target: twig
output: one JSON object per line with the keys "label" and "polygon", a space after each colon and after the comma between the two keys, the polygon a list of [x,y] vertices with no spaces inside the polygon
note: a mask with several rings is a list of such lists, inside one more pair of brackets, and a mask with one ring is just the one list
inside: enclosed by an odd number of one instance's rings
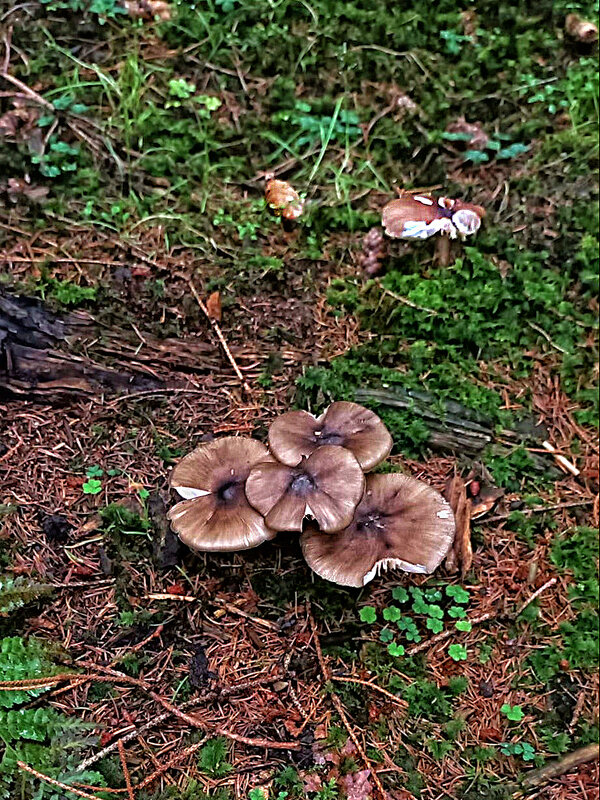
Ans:
{"label": "twig", "polygon": [[129,800],[135,800],[131,779],[126,759],[125,751],[122,739],[119,739],[118,744],[118,748],[120,760],[125,780],[125,782],[128,794]]}
{"label": "twig", "polygon": [[14,77],[7,72],[3,72],[0,76],[13,85],[30,98],[45,108],[54,112],[55,110],[53,105],[36,92],[31,89],[25,84],[18,79]]}
{"label": "twig", "polygon": [[137,652],[141,649],[153,639],[161,635],[161,634],[164,629],[164,624],[159,624],[156,629],[152,633],[132,647],[128,648],[124,654],[118,656],[110,662],[110,666],[116,666],[122,659],[131,654]]}
{"label": "twig", "polygon": [[405,297],[397,294],[394,292],[384,287],[379,279],[375,279],[375,283],[379,286],[383,293],[395,299],[401,303],[417,310],[431,314],[433,316],[438,316],[438,312],[436,310],[421,306],[416,304]]}
{"label": "twig", "polygon": [[528,321],[528,325],[534,330],[542,335],[551,346],[560,352],[566,354],[570,352],[563,348],[552,340],[548,333],[535,323]]}
{"label": "twig", "polygon": [[549,441],[543,441],[542,446],[545,450],[552,454],[559,465],[576,477],[580,475],[580,470],[564,456],[558,452],[554,446]]}
{"label": "twig", "polygon": [[254,622],[258,625],[269,629],[279,633],[281,628],[275,622],[254,616],[232,604],[215,597],[215,601],[229,612],[250,620]]}
{"label": "twig", "polygon": [[[79,764],[76,770],[81,771],[98,762],[117,749],[119,741],[127,742],[147,732],[173,715],[170,710],[157,715],[141,726],[125,734]],[[209,692],[201,698],[195,698],[184,703],[180,706],[180,710],[193,707],[201,702],[205,703],[248,689],[271,684],[283,677],[277,674],[262,680],[245,681],[219,691]]]}
{"label": "twig", "polygon": [[600,748],[598,744],[592,744],[579,748],[560,759],[544,766],[529,773],[524,777],[523,782],[526,786],[531,786],[546,782],[551,779],[562,775],[576,767],[587,762],[598,759],[600,752]]}
{"label": "twig", "polygon": [[193,596],[189,595],[182,595],[167,593],[150,593],[145,596],[145,599],[158,600],[174,600],[186,602],[194,602],[197,598]]}
{"label": "twig", "polygon": [[0,681],[0,691],[30,691],[36,689],[49,687],[64,680],[77,679],[81,677],[72,673],[63,673],[58,675],[40,678],[35,678],[6,681]]}
{"label": "twig", "polygon": [[[528,515],[534,513],[540,513],[558,510],[565,508],[580,507],[595,504],[595,499],[586,499],[581,501],[561,503],[551,505],[534,507],[526,509],[519,509],[518,513]],[[517,513],[517,510],[502,514],[497,515],[487,518],[484,516],[473,519],[473,523],[478,524],[486,524],[505,520],[513,513]]]}
{"label": "twig", "polygon": [[331,680],[338,681],[360,684],[368,688],[374,689],[390,699],[392,701],[403,707],[407,707],[409,703],[375,683],[352,677],[331,675]]}
{"label": "twig", "polygon": [[[347,732],[362,760],[365,767],[369,770],[381,799],[382,800],[387,800],[387,794],[378,776],[372,766],[362,745],[358,739],[347,717],[342,703],[339,697],[334,691],[330,691],[329,695],[334,706]],[[309,620],[318,661],[324,680],[327,682],[331,681],[331,672],[324,659],[319,636],[315,621],[310,606],[308,599],[306,602]]]}
{"label": "twig", "polygon": [[136,789],[141,790],[156,780],[156,778],[165,772],[177,763],[198,750],[205,744],[207,737],[203,737],[200,741],[193,744],[185,750],[174,755],[171,759],[161,766],[153,773],[136,785]]}
{"label": "twig", "polygon": [[541,594],[546,590],[557,583],[557,578],[554,577],[549,580],[540,587],[522,604],[518,608],[514,615],[517,618],[523,611],[526,608]]}
{"label": "twig", "polygon": [[198,293],[191,279],[189,282],[190,289],[201,309],[207,318],[218,338],[233,368],[236,375],[242,384],[243,388],[251,395],[251,389],[249,385],[246,381],[229,348],[218,323],[211,317],[205,304]]}
{"label": "twig", "polygon": [[17,765],[20,769],[31,774],[39,779],[64,791],[70,792],[87,800],[100,800],[96,795],[92,795],[73,786],[70,786],[48,776],[34,769],[18,759]]}

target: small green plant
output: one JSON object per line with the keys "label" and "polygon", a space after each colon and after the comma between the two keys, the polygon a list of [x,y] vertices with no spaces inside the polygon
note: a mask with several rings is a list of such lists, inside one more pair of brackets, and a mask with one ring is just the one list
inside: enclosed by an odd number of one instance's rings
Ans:
{"label": "small green plant", "polygon": [[519,756],[525,761],[531,761],[535,759],[535,750],[533,746],[526,742],[519,742],[515,743],[505,743],[501,745],[501,751],[504,755]]}
{"label": "small green plant", "polygon": [[[55,788],[20,770],[16,761],[23,761],[33,768],[65,784],[80,782],[101,786],[105,785],[104,776],[94,771],[77,772],[76,768],[83,755],[96,740],[91,734],[92,725],[62,714],[50,707],[35,707],[30,704],[46,692],[48,688],[0,692],[0,739],[5,746],[0,765],[0,797],[30,797],[36,800],[49,800],[56,797]],[[0,640],[0,674],[4,680],[24,680],[43,677],[65,672],[65,667],[54,664],[54,658],[59,655],[45,643],[32,638],[10,637]],[[64,798],[75,800],[75,795],[65,791]]]}
{"label": "small green plant", "polygon": [[401,645],[392,642],[388,645],[387,650],[390,655],[394,657],[399,657],[405,655],[405,648]]}
{"label": "small green plant", "polygon": [[201,771],[212,777],[217,778],[225,777],[232,771],[233,767],[228,761],[228,751],[227,740],[223,737],[218,737],[208,741],[202,748],[199,755],[199,767]]}
{"label": "small green plant", "polygon": [[82,486],[83,493],[93,495],[99,494],[102,490],[103,486],[101,480],[94,478],[89,478]]}
{"label": "small green plant", "polygon": [[505,715],[508,720],[515,722],[520,722],[525,716],[521,706],[519,705],[512,706],[506,703],[501,706],[501,712]]}
{"label": "small green plant", "polygon": [[47,151],[42,154],[36,154],[31,157],[31,162],[39,166],[39,169],[42,176],[50,178],[55,178],[60,176],[64,173],[76,172],[78,166],[77,159],[80,152],[79,146],[73,146],[64,141],[51,137]]}
{"label": "small green plant", "polygon": [[448,653],[454,661],[460,661],[467,660],[468,655],[466,646],[459,644],[453,644],[448,647]]}
{"label": "small green plant", "polygon": [[359,617],[361,621],[366,623],[371,624],[375,623],[377,619],[377,613],[375,608],[371,606],[366,606],[361,608],[359,612]]}

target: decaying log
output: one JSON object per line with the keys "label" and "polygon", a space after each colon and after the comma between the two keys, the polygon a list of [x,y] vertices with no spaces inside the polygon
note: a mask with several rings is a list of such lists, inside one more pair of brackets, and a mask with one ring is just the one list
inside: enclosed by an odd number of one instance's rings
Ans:
{"label": "decaying log", "polygon": [[[376,389],[361,387],[355,391],[355,400],[360,403],[375,403],[393,408],[410,410],[414,414],[423,419],[429,431],[428,445],[434,449],[449,451],[458,451],[471,455],[479,453],[496,439],[492,420],[454,401],[445,401],[445,414],[434,411],[436,398],[425,392],[397,387],[393,389]],[[515,444],[533,443],[538,445],[547,435],[547,429],[531,420],[519,423],[519,428],[511,431],[502,431],[502,439]],[[547,463],[533,453],[532,460],[541,468],[547,468]]]}
{"label": "decaying log", "polygon": [[[61,402],[71,396],[146,391],[171,386],[185,385],[182,373],[200,373],[218,369],[221,359],[216,345],[197,339],[185,341],[160,339],[149,334],[142,334],[124,321],[123,327],[109,328],[100,324],[88,313],[81,311],[58,314],[36,299],[0,292],[0,395],[16,396],[35,401]],[[172,371],[181,373],[173,378]]]}

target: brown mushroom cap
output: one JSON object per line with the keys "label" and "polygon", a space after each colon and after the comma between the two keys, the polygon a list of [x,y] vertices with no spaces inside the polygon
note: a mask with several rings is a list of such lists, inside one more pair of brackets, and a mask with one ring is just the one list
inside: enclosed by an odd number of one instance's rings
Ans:
{"label": "brown mushroom cap", "polygon": [[263,518],[247,501],[244,488],[250,470],[258,463],[272,460],[266,447],[258,441],[242,437],[224,437],[201,446],[183,458],[171,473],[170,486],[186,499],[171,508],[168,515],[172,527],[184,544],[197,551],[232,551],[252,548],[276,536],[276,532],[268,527]]}
{"label": "brown mushroom cap", "polygon": [[304,556],[311,569],[325,579],[344,586],[362,587],[378,573],[389,568],[399,568],[408,572],[431,573],[439,566],[451,547],[455,532],[454,518],[450,505],[439,493],[426,484],[401,474],[368,475],[364,495],[349,526],[333,534],[324,533],[311,524],[302,535],[301,544]]}
{"label": "brown mushroom cap", "polygon": [[296,466],[304,456],[308,456],[321,446],[328,445],[340,446],[351,451],[364,471],[371,470],[388,456],[392,447],[392,438],[384,424],[375,413],[358,404],[344,401],[339,401],[331,404],[325,412],[317,418],[305,411],[294,411],[284,414],[275,420],[270,427],[268,437],[271,451],[278,460],[289,466]]}
{"label": "brown mushroom cap", "polygon": [[301,531],[305,516],[310,515],[316,519],[322,530],[331,532],[340,530],[351,522],[357,505],[364,491],[364,475],[357,461],[350,451],[338,446],[325,446],[315,449],[310,456],[293,467],[278,463],[260,463],[252,469],[246,483],[246,495],[251,505],[264,516],[268,526],[279,531]]}

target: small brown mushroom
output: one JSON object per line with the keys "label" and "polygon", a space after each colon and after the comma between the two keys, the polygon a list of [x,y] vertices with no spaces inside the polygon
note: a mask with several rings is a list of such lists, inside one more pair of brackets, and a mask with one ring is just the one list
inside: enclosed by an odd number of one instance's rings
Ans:
{"label": "small brown mushroom", "polygon": [[262,516],[249,504],[243,487],[251,470],[257,463],[273,461],[263,443],[245,437],[223,437],[202,445],[183,458],[171,473],[170,486],[185,499],[170,509],[168,516],[172,527],[184,544],[196,551],[232,551],[252,548],[276,536],[276,532],[267,526]]}
{"label": "small brown mushroom", "polygon": [[306,458],[294,466],[271,462],[258,464],[251,471],[246,482],[246,495],[250,504],[265,517],[265,522],[269,527],[279,531],[301,531],[304,518],[308,515],[313,516],[323,531],[334,532],[346,527],[351,521],[364,490],[365,481],[362,469],[350,451],[340,447],[328,445],[316,449]]}
{"label": "small brown mushroom", "polygon": [[265,189],[265,198],[268,205],[276,214],[281,216],[287,220],[296,220],[301,216],[304,210],[304,201],[293,187],[288,182],[272,179],[267,182]]}
{"label": "small brown mushroom", "polygon": [[568,36],[575,41],[587,45],[592,44],[598,40],[598,27],[595,23],[585,20],[575,13],[571,13],[566,16],[565,23],[565,30]]}
{"label": "small brown mushroom", "polygon": [[302,535],[301,544],[304,556],[311,569],[324,579],[346,586],[361,587],[382,571],[393,568],[415,573],[431,573],[439,566],[452,545],[455,533],[455,521],[450,505],[439,493],[424,483],[400,474],[368,475],[364,495],[349,526],[333,534],[324,533],[311,524]]}
{"label": "small brown mushroom", "polygon": [[275,420],[270,427],[268,437],[271,451],[278,460],[289,466],[296,466],[304,456],[308,456],[322,445],[336,445],[351,451],[364,471],[370,471],[389,455],[393,442],[387,428],[375,413],[353,402],[339,401],[331,404],[325,412],[317,418],[305,411],[294,411],[284,414]]}

